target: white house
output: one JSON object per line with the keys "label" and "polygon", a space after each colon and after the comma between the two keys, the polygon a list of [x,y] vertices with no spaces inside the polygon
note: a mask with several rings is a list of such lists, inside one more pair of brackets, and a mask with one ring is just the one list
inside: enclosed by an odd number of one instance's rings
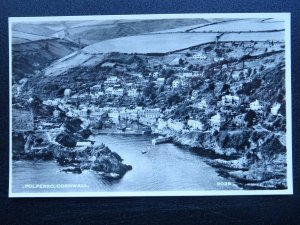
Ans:
{"label": "white house", "polygon": [[93,86],[90,88],[90,90],[93,94],[94,93],[101,91],[101,86],[102,88],[101,84],[98,84]]}
{"label": "white house", "polygon": [[234,122],[236,126],[241,127],[245,126],[246,123],[244,119],[244,114],[240,115],[238,115],[234,117],[233,122]]}
{"label": "white house", "polygon": [[143,107],[137,107],[139,106],[135,107],[135,109],[138,115],[140,115],[144,113]]}
{"label": "white house", "polygon": [[228,65],[227,64],[223,64],[222,66],[222,70],[227,70],[228,69]]}
{"label": "white house", "polygon": [[193,77],[193,73],[191,72],[182,72],[182,76],[185,77],[190,78],[188,77]]}
{"label": "white house", "polygon": [[76,94],[72,96],[71,97],[71,101],[72,103],[76,103],[78,100],[78,95]]}
{"label": "white house", "polygon": [[271,109],[272,116],[273,115],[277,115],[279,110],[281,106],[281,104],[279,103],[275,103],[275,105],[274,103]]}
{"label": "white house", "polygon": [[174,66],[178,66],[179,64],[180,57],[176,57],[176,58],[172,60],[169,64],[170,65]]}
{"label": "white house", "polygon": [[217,114],[211,117],[210,120],[210,127],[211,125],[212,130],[216,130],[219,131],[221,126],[222,122],[224,122],[224,117],[223,119],[219,113],[217,113]]}
{"label": "white house", "polygon": [[195,77],[196,76],[202,76],[202,72],[198,71],[192,71],[192,75]]}
{"label": "white house", "polygon": [[242,72],[238,71],[232,71],[231,77],[235,80],[239,80],[240,78],[240,73]]}
{"label": "white house", "polygon": [[160,117],[160,109],[158,108],[146,108],[144,111],[144,116],[147,118],[156,118]]}
{"label": "white house", "polygon": [[189,87],[189,80],[187,79],[181,79],[180,83],[182,87]]}
{"label": "white house", "polygon": [[261,110],[263,108],[259,101],[259,100],[256,99],[256,100],[250,103],[250,109],[256,111]]}
{"label": "white house", "polygon": [[108,95],[114,95],[114,88],[113,87],[109,87],[105,89],[105,94]]}
{"label": "white house", "polygon": [[179,87],[181,83],[180,80],[177,79],[172,82],[172,87],[175,88]]}
{"label": "white house", "polygon": [[60,111],[56,109],[53,111],[53,116],[54,118],[58,118],[60,115]]}
{"label": "white house", "polygon": [[64,96],[65,98],[69,98],[71,93],[71,89],[65,89],[64,92]]}
{"label": "white house", "polygon": [[207,56],[201,53],[196,53],[198,54],[195,54],[191,57],[194,59],[200,60],[204,60],[207,59]]}
{"label": "white house", "polygon": [[164,119],[159,118],[157,122],[159,122],[157,124],[157,128],[158,130],[162,130],[166,128],[167,128],[168,125],[166,124],[168,124],[167,121],[163,120]]}
{"label": "white house", "polygon": [[110,76],[110,78],[109,76],[105,82],[105,84],[115,84],[120,80],[115,76]]}
{"label": "white house", "polygon": [[199,121],[191,119],[189,119],[187,123],[188,126],[193,129],[203,130],[203,124]]}
{"label": "white house", "polygon": [[222,96],[222,102],[223,106],[237,106],[240,102],[240,98],[238,96],[226,95],[224,96]]}
{"label": "white house", "polygon": [[207,104],[206,100],[203,99],[199,102],[194,104],[195,107],[200,109],[204,109],[207,108]]}
{"label": "white house", "polygon": [[170,119],[166,122],[168,123],[168,127],[172,130],[177,131],[177,132],[182,131],[183,127],[184,129],[184,124],[181,122],[175,121],[171,119]]}
{"label": "white house", "polygon": [[222,57],[214,57],[213,61],[214,60],[216,62],[223,61],[225,59]]}
{"label": "white house", "polygon": [[86,112],[88,112],[87,109],[88,108],[83,108],[80,112],[80,116],[86,117],[88,113]]}
{"label": "white house", "polygon": [[116,89],[114,93],[116,96],[120,96],[119,97],[124,95],[124,89],[120,88],[118,89]]}
{"label": "white house", "polygon": [[154,77],[152,78],[158,78],[160,74],[158,73],[160,72],[153,72],[152,76]]}
{"label": "white house", "polygon": [[129,89],[128,92],[128,96],[130,97],[134,97],[132,98],[137,97],[137,89],[133,88],[134,89]]}
{"label": "white house", "polygon": [[165,78],[157,78],[156,82],[158,86],[159,85],[163,85],[165,81]]}
{"label": "white house", "polygon": [[198,96],[199,95],[199,91],[197,90],[193,90],[191,96],[191,100],[195,100]]}

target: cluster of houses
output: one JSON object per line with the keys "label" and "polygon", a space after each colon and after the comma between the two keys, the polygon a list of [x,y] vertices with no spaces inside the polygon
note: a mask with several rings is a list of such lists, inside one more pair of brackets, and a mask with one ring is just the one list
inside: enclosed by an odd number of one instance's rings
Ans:
{"label": "cluster of houses", "polygon": [[[100,108],[95,106],[97,102],[105,97],[121,97],[125,96],[133,100],[141,94],[141,89],[136,85],[148,85],[150,77],[158,87],[166,84],[166,79],[163,75],[161,69],[155,69],[149,74],[148,78],[139,73],[131,73],[134,78],[134,83],[130,80],[127,82],[122,81],[116,76],[108,76],[104,82],[91,87],[89,92],[72,94],[71,89],[65,89],[64,95],[66,103],[72,103],[61,106],[56,99],[52,103],[46,102],[46,104],[53,104],[59,105],[60,109],[66,112],[67,116],[76,117],[100,118],[106,112],[108,117],[117,123],[123,119],[139,120],[143,124],[156,126],[158,130],[167,128],[177,131],[184,129],[204,131],[205,130],[219,131],[222,126],[225,122],[226,117],[222,113],[238,107],[242,104],[242,100],[236,93],[243,85],[231,85],[237,89],[232,91],[233,94],[224,95],[218,103],[220,110],[214,115],[202,122],[195,116],[183,122],[183,119],[174,120],[170,119],[167,120],[163,119],[167,113],[173,110],[167,108],[163,113],[158,106],[151,108],[133,107],[110,107],[108,102],[105,107]],[[178,90],[189,87],[191,79],[195,77],[200,78],[204,78],[206,74],[203,69],[200,71],[185,68],[180,61],[180,57],[176,57],[167,65],[163,65],[162,69],[177,68],[172,75],[174,78],[171,83],[168,83],[168,88]],[[251,74],[256,73],[259,68],[251,69],[245,68],[244,63],[229,66],[225,63],[221,63],[213,69],[219,72],[223,72],[236,81],[243,79],[249,78]],[[188,97],[194,102],[192,107],[203,110],[208,108],[207,100],[203,98],[199,100],[199,90],[193,90]],[[259,113],[264,112],[268,104],[256,99],[248,104],[247,108]],[[208,54],[199,50],[188,56],[194,60],[203,61],[208,60]],[[245,126],[244,114],[240,115],[234,115],[233,122],[238,126]],[[272,115],[277,115],[281,105],[276,102],[271,108]],[[219,62],[224,60],[224,58],[215,56],[211,61]],[[59,117],[59,110],[55,110],[53,116]],[[111,63],[104,66],[110,67]],[[91,103],[89,107],[87,103]]]}

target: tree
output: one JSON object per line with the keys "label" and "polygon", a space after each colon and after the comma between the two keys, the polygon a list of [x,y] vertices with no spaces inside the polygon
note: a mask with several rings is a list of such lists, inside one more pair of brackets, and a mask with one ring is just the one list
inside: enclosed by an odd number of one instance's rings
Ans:
{"label": "tree", "polygon": [[152,92],[153,92],[155,88],[153,87],[155,87],[155,83],[154,82],[150,82],[147,87],[144,88],[143,93],[146,97],[149,97]]}
{"label": "tree", "polygon": [[180,58],[178,62],[180,66],[183,66],[184,64],[184,62],[182,58]]}
{"label": "tree", "polygon": [[246,114],[244,118],[244,121],[247,122],[247,126],[250,127],[252,126],[254,121],[256,118],[256,112],[252,110],[249,110]]}
{"label": "tree", "polygon": [[214,83],[210,83],[208,87],[209,90],[214,90],[215,88],[215,84]]}

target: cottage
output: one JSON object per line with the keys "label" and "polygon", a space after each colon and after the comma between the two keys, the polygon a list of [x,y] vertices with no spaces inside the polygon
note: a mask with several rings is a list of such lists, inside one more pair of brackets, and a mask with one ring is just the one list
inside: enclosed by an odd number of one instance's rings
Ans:
{"label": "cottage", "polygon": [[225,71],[228,69],[228,65],[227,64],[223,64],[222,66],[222,70]]}
{"label": "cottage", "polygon": [[191,72],[182,72],[182,76],[187,78],[192,77],[193,77],[193,73]]}
{"label": "cottage", "polygon": [[101,92],[102,85],[100,84],[96,84],[98,85],[95,85],[90,88],[90,92],[95,93],[99,92],[100,90]]}
{"label": "cottage", "polygon": [[60,103],[56,100],[49,100],[51,99],[43,101],[43,104],[51,106],[56,106]]}
{"label": "cottage", "polygon": [[261,110],[263,108],[259,101],[259,100],[256,99],[255,101],[250,103],[250,109],[256,111]]}
{"label": "cottage", "polygon": [[115,76],[111,76],[110,78],[109,76],[105,82],[105,84],[115,84],[119,82],[119,79]]}
{"label": "cottage", "polygon": [[180,83],[182,87],[189,87],[189,83],[188,79],[181,79]]}
{"label": "cottage", "polygon": [[219,131],[221,126],[224,121],[224,117],[223,119],[219,113],[217,113],[217,114],[211,117],[210,120],[210,124],[212,131],[217,130],[215,131]]}
{"label": "cottage", "polygon": [[192,71],[192,76],[197,77],[198,76],[202,76],[202,72],[198,71]]}
{"label": "cottage", "polygon": [[179,65],[180,57],[176,57],[176,58],[172,60],[169,64],[169,65],[174,66],[178,66]]}
{"label": "cottage", "polygon": [[222,57],[214,57],[213,61],[214,60],[216,62],[223,61],[225,59]]}
{"label": "cottage", "polygon": [[133,88],[134,89],[129,89],[127,95],[128,93],[128,96],[133,98],[137,97],[137,89]]}
{"label": "cottage", "polygon": [[148,125],[152,125],[156,123],[156,119],[154,118],[148,118],[142,117],[138,120],[143,124]]}
{"label": "cottage", "polygon": [[116,65],[116,63],[106,62],[102,64],[101,67],[112,68]]}
{"label": "cottage", "polygon": [[88,109],[87,108],[83,108],[80,112],[80,114],[79,115],[83,117],[86,117],[88,114]]}
{"label": "cottage", "polygon": [[138,115],[139,115],[143,114],[144,110],[143,112],[143,107],[135,107],[135,109]]}
{"label": "cottage", "polygon": [[193,90],[191,96],[191,100],[195,100],[198,96],[199,95],[199,91],[197,90]]}
{"label": "cottage", "polygon": [[183,127],[184,129],[184,124],[181,122],[175,121],[171,119],[170,119],[166,122],[168,123],[168,127],[172,130],[179,132],[182,131]]}
{"label": "cottage", "polygon": [[203,130],[203,124],[199,121],[191,119],[190,118],[187,122],[187,125],[192,129],[197,130],[195,129],[199,130]]}
{"label": "cottage", "polygon": [[191,57],[194,59],[200,60],[204,60],[207,59],[207,56],[201,53],[196,53],[198,54],[195,54]]}
{"label": "cottage", "polygon": [[78,95],[76,94],[72,96],[71,97],[71,102],[73,103],[77,103],[78,99]]}
{"label": "cottage", "polygon": [[180,80],[177,79],[172,82],[172,87],[175,88],[179,87],[181,83]]}
{"label": "cottage", "polygon": [[242,74],[242,72],[237,70],[233,70],[235,71],[232,71],[231,76],[234,80],[239,80]]}
{"label": "cottage", "polygon": [[224,96],[222,96],[222,102],[223,106],[237,106],[240,102],[240,98],[238,96],[226,95]]}
{"label": "cottage", "polygon": [[105,89],[105,94],[108,95],[114,95],[114,88],[113,87],[109,87]]}
{"label": "cottage", "polygon": [[53,116],[54,118],[58,118],[60,115],[60,111],[56,109],[53,111]]}
{"label": "cottage", "polygon": [[165,78],[157,78],[156,82],[158,86],[159,85],[161,85],[159,86],[164,85],[165,81]]}
{"label": "cottage", "polygon": [[78,101],[85,101],[86,99],[86,95],[85,94],[81,94],[79,95],[78,96]]}
{"label": "cottage", "polygon": [[115,95],[120,97],[124,95],[124,89],[120,88],[118,89],[116,89],[114,95],[115,93]]}
{"label": "cottage", "polygon": [[144,111],[144,116],[147,118],[156,118],[160,117],[160,109],[158,108],[146,108]]}
{"label": "cottage", "polygon": [[152,76],[154,77],[152,78],[158,78],[160,74],[159,72],[153,72]]}
{"label": "cottage", "polygon": [[272,116],[273,115],[278,115],[278,112],[281,106],[281,104],[280,103],[277,103],[273,104],[273,105],[271,109]]}
{"label": "cottage", "polygon": [[242,127],[246,125],[246,123],[244,119],[244,114],[240,115],[238,115],[234,117],[233,121],[236,126],[238,127]]}
{"label": "cottage", "polygon": [[204,100],[202,100],[199,102],[194,104],[194,107],[201,109],[203,109],[207,108],[207,104],[206,100],[202,99]]}
{"label": "cottage", "polygon": [[157,122],[159,122],[157,124],[157,128],[158,130],[162,130],[166,128],[167,128],[168,124],[167,126],[167,121],[163,120],[164,119],[159,118]]}
{"label": "cottage", "polygon": [[64,96],[65,98],[69,98],[71,93],[71,89],[65,89],[64,92]]}

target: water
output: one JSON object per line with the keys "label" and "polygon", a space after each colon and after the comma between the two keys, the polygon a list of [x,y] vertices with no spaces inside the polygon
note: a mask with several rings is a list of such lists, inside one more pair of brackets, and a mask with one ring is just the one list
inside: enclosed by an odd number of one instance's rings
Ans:
{"label": "water", "polygon": [[[124,160],[125,164],[132,165],[133,169],[125,174],[122,179],[115,181],[105,181],[91,171],[85,171],[81,174],[76,174],[60,172],[61,167],[52,161],[23,161],[13,162],[13,179],[12,192],[87,192],[104,192],[108,191],[115,192],[140,191],[193,191],[238,189],[236,185],[221,185],[229,181],[221,177],[216,173],[215,169],[207,165],[202,157],[187,149],[179,147],[169,143],[158,145],[154,147],[151,146],[151,137],[139,136],[129,136],[97,135],[89,139],[96,141],[95,145],[103,142],[106,145],[113,151],[117,152]],[[67,188],[67,184],[80,184],[80,187]],[[49,186],[37,187],[31,185],[43,184]]]}

